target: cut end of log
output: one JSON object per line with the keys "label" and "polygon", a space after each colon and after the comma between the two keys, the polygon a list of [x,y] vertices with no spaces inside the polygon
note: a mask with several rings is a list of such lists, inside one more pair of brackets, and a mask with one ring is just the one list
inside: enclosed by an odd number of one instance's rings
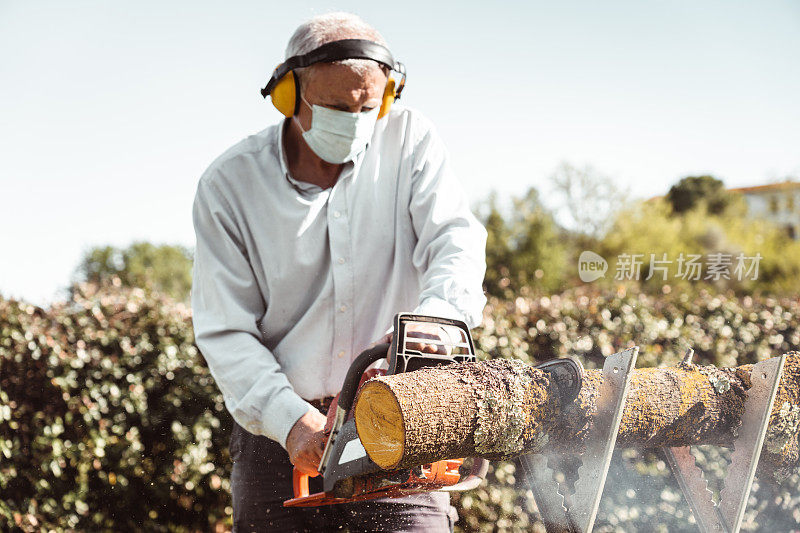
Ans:
{"label": "cut end of log", "polygon": [[403,456],[405,443],[405,430],[401,407],[396,397],[386,385],[378,381],[372,381],[364,385],[359,394],[358,400],[355,406],[355,417],[358,434],[370,458],[381,468],[390,469],[396,466]]}

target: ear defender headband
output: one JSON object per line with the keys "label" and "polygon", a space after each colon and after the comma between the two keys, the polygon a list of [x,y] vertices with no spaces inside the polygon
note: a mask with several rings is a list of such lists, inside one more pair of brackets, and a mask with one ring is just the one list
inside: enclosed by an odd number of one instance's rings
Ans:
{"label": "ear defender headband", "polygon": [[265,99],[270,94],[274,106],[285,116],[292,117],[299,110],[299,85],[293,70],[322,62],[331,62],[349,59],[366,59],[373,60],[402,76],[398,85],[391,76],[387,82],[378,116],[380,118],[387,114],[393,102],[400,98],[406,79],[405,66],[400,62],[395,60],[387,48],[375,42],[362,39],[346,39],[327,43],[305,54],[291,57],[277,67],[267,85],[260,92]]}

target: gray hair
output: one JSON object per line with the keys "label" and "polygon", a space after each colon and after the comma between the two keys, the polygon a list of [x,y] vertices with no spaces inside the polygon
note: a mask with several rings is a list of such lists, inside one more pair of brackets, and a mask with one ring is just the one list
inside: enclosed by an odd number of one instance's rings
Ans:
{"label": "gray hair", "polygon": [[[307,53],[326,43],[338,40],[352,38],[367,39],[388,47],[384,39],[378,31],[368,24],[360,17],[354,14],[343,12],[333,12],[314,17],[300,25],[289,40],[286,50],[286,58]],[[360,75],[364,75],[368,70],[383,67],[374,61],[365,59],[346,59],[335,63],[346,65]],[[296,73],[301,83],[307,80],[308,73],[313,69],[313,65],[303,69],[296,69]]]}

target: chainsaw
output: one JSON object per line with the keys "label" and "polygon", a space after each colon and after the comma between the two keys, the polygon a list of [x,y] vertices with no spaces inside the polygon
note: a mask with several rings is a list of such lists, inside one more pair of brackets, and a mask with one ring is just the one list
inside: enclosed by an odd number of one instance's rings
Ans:
{"label": "chainsaw", "polygon": [[[391,343],[379,344],[362,352],[353,362],[348,370],[341,390],[328,409],[328,422],[325,428],[326,442],[318,470],[323,477],[323,491],[309,495],[309,477],[295,468],[293,474],[294,497],[284,502],[285,507],[309,507],[400,496],[431,491],[464,491],[476,488],[485,477],[488,470],[488,461],[481,458],[455,459],[443,460],[411,468],[392,470],[383,470],[369,458],[357,434],[351,411],[358,389],[365,381],[377,375],[394,375],[423,368],[454,363],[476,361],[474,344],[468,326],[462,321],[430,316],[402,313],[395,316]],[[581,386],[583,370],[579,363],[571,359],[556,359],[537,366],[549,374],[563,400],[571,402],[577,395]],[[388,351],[388,370],[368,368],[387,356]]]}

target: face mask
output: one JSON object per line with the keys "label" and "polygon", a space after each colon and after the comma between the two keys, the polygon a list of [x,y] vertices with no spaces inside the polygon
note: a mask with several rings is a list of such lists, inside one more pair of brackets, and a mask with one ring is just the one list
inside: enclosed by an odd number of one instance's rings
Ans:
{"label": "face mask", "polygon": [[[359,113],[351,113],[343,111],[330,109],[319,105],[311,105],[301,96],[303,102],[312,109],[312,121],[311,128],[302,134],[304,139],[308,145],[321,159],[333,164],[340,164],[351,160],[365,149],[373,134],[379,111],[377,107],[371,111]],[[295,115],[299,127],[303,129]]]}

